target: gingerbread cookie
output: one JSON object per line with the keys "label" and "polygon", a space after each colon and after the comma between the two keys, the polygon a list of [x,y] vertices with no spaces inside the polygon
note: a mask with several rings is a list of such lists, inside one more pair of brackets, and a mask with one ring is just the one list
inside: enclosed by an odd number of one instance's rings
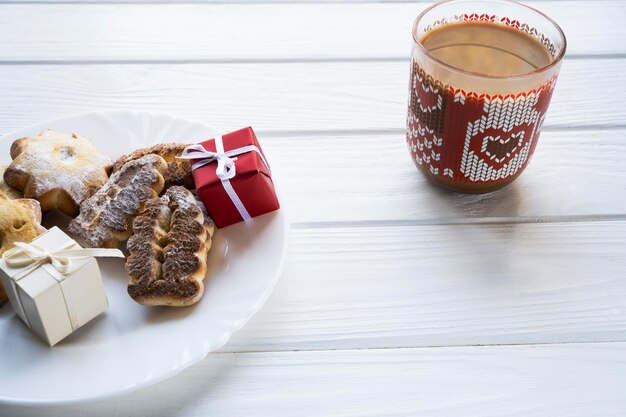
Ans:
{"label": "gingerbread cookie", "polygon": [[175,185],[181,185],[188,189],[195,189],[190,160],[176,159],[177,156],[180,156],[187,145],[186,144],[168,143],[166,144],[159,144],[151,147],[139,149],[121,157],[116,161],[113,167],[113,172],[118,171],[126,162],[137,159],[149,154],[155,154],[164,158],[168,165],[167,171],[164,175],[165,183],[165,189]]}
{"label": "gingerbread cookie", "polygon": [[78,242],[84,247],[116,248],[132,235],[132,222],[147,201],[158,196],[163,189],[164,183],[163,175],[167,170],[167,163],[159,155],[149,154],[139,159],[131,161],[123,165],[120,170],[112,174],[106,184],[91,197],[82,202],[79,216],[72,220],[69,225],[69,231]]}
{"label": "gingerbread cookie", "polygon": [[[47,230],[40,225],[41,219],[41,211],[39,203],[35,200],[29,199],[18,199],[14,200],[2,193],[0,196],[0,255],[13,247],[15,242],[23,242],[30,243],[33,239]],[[6,299],[6,295],[0,283],[0,305]]]}
{"label": "gingerbread cookie", "polygon": [[192,193],[180,186],[172,186],[162,197],[153,199],[147,202],[144,209],[134,221],[133,226],[134,233],[126,244],[130,254],[126,262],[126,271],[130,278],[128,289],[130,296],[139,303],[149,305],[185,306],[194,304],[200,300],[204,291],[203,281],[207,268],[207,255],[210,248],[214,226],[210,218],[206,217]]}
{"label": "gingerbread cookie", "polygon": [[71,216],[77,216],[80,203],[95,193],[107,181],[112,163],[111,159],[99,151],[88,139],[74,134],[70,135],[51,130],[45,130],[37,136],[18,139],[11,146],[11,156],[13,161],[4,173],[4,179],[8,185],[23,192],[25,197],[33,198],[39,201],[44,212],[56,208]]}

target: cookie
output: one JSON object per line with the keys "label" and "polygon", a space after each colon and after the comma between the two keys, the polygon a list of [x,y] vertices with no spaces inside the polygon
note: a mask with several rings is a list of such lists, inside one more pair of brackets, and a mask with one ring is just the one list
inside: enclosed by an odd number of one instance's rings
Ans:
{"label": "cookie", "polygon": [[[12,199],[3,193],[0,196],[0,255],[13,247],[15,242],[23,242],[30,243],[33,239],[46,231],[41,225],[41,211],[39,203],[35,200],[31,199]],[[0,305],[6,300],[6,295],[0,283]]]}
{"label": "cookie", "polygon": [[186,306],[197,303],[203,295],[204,289],[203,281],[207,268],[207,255],[212,243],[211,239],[214,231],[214,226],[210,218],[206,217],[192,193],[180,186],[172,186],[162,197],[153,199],[147,202],[143,210],[133,223],[134,234],[129,239],[127,245],[129,252],[125,267],[126,271],[130,278],[128,289],[129,295],[140,304],[151,305]]}
{"label": "cookie", "polygon": [[44,212],[57,208],[61,211],[73,217],[78,214],[80,203],[91,196],[107,181],[112,163],[111,159],[102,153],[86,138],[73,134],[67,134],[51,130],[46,130],[34,137],[27,137],[16,140],[11,147],[11,156],[13,161],[4,173],[4,179],[8,185],[23,192],[25,198],[33,198],[39,201]]}
{"label": "cookie", "polygon": [[156,154],[164,158],[168,165],[167,171],[164,175],[165,183],[165,189],[175,185],[181,185],[188,189],[195,189],[192,173],[191,165],[189,160],[176,159],[177,156],[180,156],[187,145],[186,144],[168,143],[166,144],[159,144],[151,147],[139,149],[121,157],[116,161],[113,167],[113,172],[117,171],[128,161],[137,159],[149,154]]}
{"label": "cookie", "polygon": [[7,167],[3,165],[0,165],[0,193],[5,195],[12,199],[16,199],[24,197],[21,191],[15,189],[7,184],[4,180],[4,173]]}
{"label": "cookie", "polygon": [[163,174],[167,171],[167,164],[164,159],[157,155],[150,154],[141,158],[127,162],[117,172],[113,173],[107,182],[92,196],[81,203],[80,208],[80,214],[70,222],[68,232],[84,247],[101,248],[117,248],[132,235],[132,222],[147,201],[158,196],[164,186]]}

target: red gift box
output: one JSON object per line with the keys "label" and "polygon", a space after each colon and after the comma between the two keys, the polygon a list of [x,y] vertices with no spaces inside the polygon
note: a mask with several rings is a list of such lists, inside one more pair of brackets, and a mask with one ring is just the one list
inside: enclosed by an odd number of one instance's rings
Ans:
{"label": "red gift box", "polygon": [[201,148],[197,145],[192,145],[185,150],[182,157],[191,158],[197,153],[202,157],[192,160],[193,175],[198,195],[203,202],[217,227],[221,228],[279,209],[279,204],[268,164],[252,128],[248,127],[200,143]]}

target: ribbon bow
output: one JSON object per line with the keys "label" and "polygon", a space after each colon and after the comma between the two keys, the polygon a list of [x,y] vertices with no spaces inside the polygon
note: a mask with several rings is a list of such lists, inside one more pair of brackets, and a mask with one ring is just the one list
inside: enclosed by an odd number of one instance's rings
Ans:
{"label": "ribbon bow", "polygon": [[[119,249],[100,249],[82,248],[73,241],[69,241],[58,250],[50,251],[31,243],[16,242],[13,248],[3,254],[0,258],[9,268],[24,268],[10,278],[11,292],[16,295],[13,306],[29,327],[31,326],[20,297],[17,292],[16,286],[18,281],[27,276],[37,268],[41,267],[60,284],[65,280],[65,276],[77,270],[77,267],[72,260],[94,257],[125,257]],[[61,290],[72,329],[77,329],[80,325],[74,301],[71,294],[61,285]]]}
{"label": "ribbon bow", "polygon": [[192,171],[217,161],[216,175],[221,181],[223,187],[237,210],[244,221],[249,221],[251,217],[229,180],[236,176],[236,168],[235,164],[236,158],[231,158],[239,155],[251,152],[256,152],[264,164],[269,170],[269,166],[262,153],[256,145],[249,145],[227,151],[225,151],[222,136],[219,136],[214,139],[216,148],[216,152],[209,151],[200,144],[195,144],[187,146],[183,151],[181,155],[176,158],[180,159],[199,160],[192,165]]}
{"label": "ribbon bow", "polygon": [[186,147],[178,158],[181,159],[196,159],[200,160],[192,165],[192,169],[194,170],[217,161],[216,175],[222,180],[230,180],[236,176],[236,168],[235,164],[236,158],[231,157],[251,152],[257,152],[265,164],[265,161],[263,156],[256,146],[250,145],[228,151],[216,152],[208,151],[200,144],[194,144]]}
{"label": "ribbon bow", "polygon": [[57,271],[61,274],[67,275],[77,270],[72,260],[77,259],[82,259],[90,257],[124,257],[123,253],[117,249],[93,249],[77,247],[72,249],[76,244],[70,241],[59,250],[49,251],[33,244],[18,242],[14,244],[15,248],[4,253],[2,257],[8,267],[15,268],[29,267],[12,279],[16,281],[38,267],[44,264],[49,264]]}

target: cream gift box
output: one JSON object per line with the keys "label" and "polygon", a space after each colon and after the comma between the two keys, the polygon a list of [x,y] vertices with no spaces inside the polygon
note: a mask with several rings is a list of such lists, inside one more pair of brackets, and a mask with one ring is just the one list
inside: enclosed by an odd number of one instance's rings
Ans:
{"label": "cream gift box", "polygon": [[54,227],[47,232],[33,240],[30,244],[16,243],[16,247],[4,253],[0,261],[0,277],[14,311],[35,333],[52,346],[106,310],[108,304],[99,268],[94,256],[104,256],[123,257],[122,252],[116,249],[84,249],[57,227]]}

